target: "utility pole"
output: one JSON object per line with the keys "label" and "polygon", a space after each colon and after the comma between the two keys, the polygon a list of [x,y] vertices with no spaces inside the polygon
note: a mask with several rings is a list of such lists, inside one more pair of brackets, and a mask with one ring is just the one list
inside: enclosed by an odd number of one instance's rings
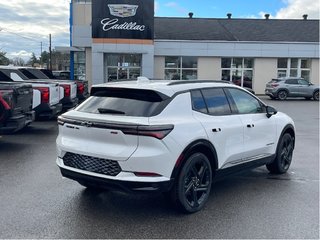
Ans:
{"label": "utility pole", "polygon": [[49,69],[52,70],[52,47],[51,34],[49,34]]}
{"label": "utility pole", "polygon": [[42,68],[42,41],[39,43],[41,43],[41,47],[40,58],[40,65]]}

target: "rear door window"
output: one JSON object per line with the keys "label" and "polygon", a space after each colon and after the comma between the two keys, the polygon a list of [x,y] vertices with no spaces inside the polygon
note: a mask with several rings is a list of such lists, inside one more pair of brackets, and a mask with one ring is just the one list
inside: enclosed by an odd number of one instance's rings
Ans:
{"label": "rear door window", "polygon": [[157,91],[138,89],[112,88],[107,88],[93,88],[91,92],[91,97],[77,108],[76,109],[77,111],[90,113],[101,114],[112,114],[128,116],[147,117],[155,116],[161,112],[166,106],[170,99],[169,97],[161,93],[155,92]]}
{"label": "rear door window", "polygon": [[231,109],[225,94],[222,88],[214,88],[210,89],[203,89],[202,92],[203,95],[210,115],[227,115],[231,114]]}
{"label": "rear door window", "polygon": [[192,101],[193,110],[197,111],[211,115],[219,116],[220,115],[226,115],[231,114],[231,109],[229,103],[225,94],[222,88],[209,88],[211,89],[207,89],[197,90],[191,91]]}

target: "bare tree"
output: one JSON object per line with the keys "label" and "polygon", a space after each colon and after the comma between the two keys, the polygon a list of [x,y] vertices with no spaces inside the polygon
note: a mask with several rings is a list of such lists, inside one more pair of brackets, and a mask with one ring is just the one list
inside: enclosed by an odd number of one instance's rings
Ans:
{"label": "bare tree", "polygon": [[16,57],[10,61],[10,63],[16,66],[24,66],[25,64],[24,58],[23,60],[21,57]]}

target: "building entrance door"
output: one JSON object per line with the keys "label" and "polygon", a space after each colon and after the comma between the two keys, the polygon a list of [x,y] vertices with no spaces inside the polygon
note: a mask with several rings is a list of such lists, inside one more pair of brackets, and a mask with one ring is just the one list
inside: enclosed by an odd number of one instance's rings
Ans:
{"label": "building entrance door", "polygon": [[105,68],[106,76],[106,81],[129,80],[133,80],[137,79],[138,76],[141,76],[141,63],[142,55],[140,54],[106,54]]}

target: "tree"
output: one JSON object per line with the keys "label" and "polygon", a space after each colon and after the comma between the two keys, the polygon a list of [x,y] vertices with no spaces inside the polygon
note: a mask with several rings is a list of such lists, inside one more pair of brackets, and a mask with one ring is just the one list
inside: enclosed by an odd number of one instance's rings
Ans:
{"label": "tree", "polygon": [[24,66],[25,64],[24,58],[23,60],[21,57],[15,57],[14,59],[10,61],[10,63],[16,66]]}
{"label": "tree", "polygon": [[49,61],[49,53],[47,51],[43,51],[41,55],[40,60],[41,64],[45,65],[45,63],[48,67]]}
{"label": "tree", "polygon": [[9,65],[10,61],[5,55],[6,55],[6,52],[0,51],[0,65]]}
{"label": "tree", "polygon": [[34,65],[39,63],[40,62],[38,58],[36,57],[35,53],[32,53],[32,55],[29,61],[28,60],[28,65],[34,66]]}

